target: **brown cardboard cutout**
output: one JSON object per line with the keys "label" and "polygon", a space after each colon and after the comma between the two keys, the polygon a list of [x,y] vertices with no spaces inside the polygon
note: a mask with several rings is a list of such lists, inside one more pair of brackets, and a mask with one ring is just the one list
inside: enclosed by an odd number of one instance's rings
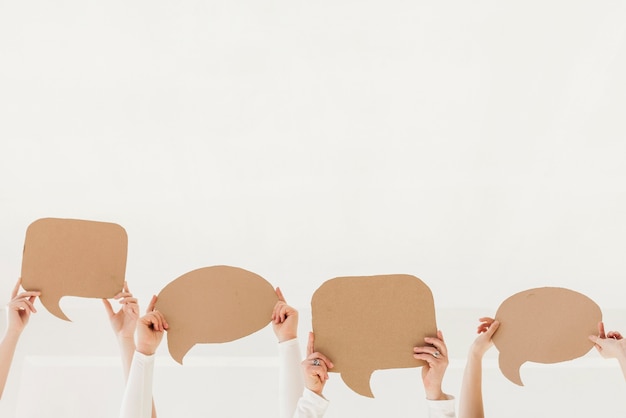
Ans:
{"label": "brown cardboard cutout", "polygon": [[594,345],[587,337],[597,333],[597,324],[602,320],[602,314],[598,305],[585,295],[565,288],[546,287],[531,289],[515,294],[504,301],[498,309],[495,319],[500,321],[500,325],[492,340],[499,351],[499,365],[503,375],[517,385],[523,386],[519,371],[521,365],[527,361],[548,364],[571,360],[585,355]]}
{"label": "brown cardboard cutout", "polygon": [[24,247],[21,278],[24,289],[41,291],[40,300],[49,312],[62,319],[70,321],[58,305],[62,296],[73,296],[93,298],[111,298],[122,290],[125,278],[127,250],[127,233],[119,224],[71,219],[43,218],[34,222],[27,228]]}
{"label": "brown cardboard cutout", "polygon": [[436,337],[437,331],[432,293],[426,284],[416,277],[409,275],[398,274],[360,277],[340,277],[326,281],[314,294],[312,300],[312,319],[315,336],[315,350],[325,354],[334,364],[333,372],[339,372],[346,385],[359,394],[369,397],[374,397],[370,387],[370,377],[374,370],[396,368],[420,367],[426,363],[413,357],[413,347],[425,345],[424,337]]}
{"label": "brown cardboard cutout", "polygon": [[169,326],[167,336],[169,352],[173,359],[181,364],[186,353],[197,343],[224,343],[244,337],[263,328],[270,322],[273,309],[278,299],[273,286],[260,276],[244,269],[228,266],[212,266],[191,271],[170,282],[159,294],[155,308],[165,316]]}

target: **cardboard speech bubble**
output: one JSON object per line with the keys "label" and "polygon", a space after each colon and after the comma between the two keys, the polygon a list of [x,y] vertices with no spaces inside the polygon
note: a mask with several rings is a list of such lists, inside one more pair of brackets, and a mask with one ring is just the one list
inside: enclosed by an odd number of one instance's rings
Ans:
{"label": "cardboard speech bubble", "polygon": [[528,290],[515,294],[504,301],[497,310],[495,319],[500,321],[500,326],[492,338],[495,345],[499,352],[499,366],[504,376],[517,385],[523,386],[519,371],[522,364],[528,361],[546,364],[561,362],[584,356],[594,346],[587,336],[597,333],[597,325],[602,319],[602,314],[598,305],[585,295],[565,288],[543,287]]}
{"label": "cardboard speech bubble", "polygon": [[159,294],[155,308],[165,316],[169,326],[167,334],[169,352],[173,359],[181,364],[186,353],[197,343],[224,343],[244,337],[265,327],[271,320],[272,312],[278,298],[272,285],[260,276],[244,269],[228,266],[213,266],[194,270],[179,277],[168,284]]}
{"label": "cardboard speech bubble", "polygon": [[70,321],[58,305],[62,296],[73,296],[93,298],[111,298],[122,290],[125,278],[127,251],[127,233],[120,225],[111,223],[72,219],[42,218],[30,224],[26,232],[22,263],[21,279],[24,289],[41,291],[40,301],[49,312],[62,319]]}
{"label": "cardboard speech bubble", "polygon": [[413,275],[394,274],[389,275],[345,277],[334,278],[323,283],[314,294],[311,301],[313,329],[315,336],[315,350],[328,356],[334,364],[333,372],[338,372],[347,386],[360,395],[374,398],[370,386],[370,377],[375,370],[395,368],[407,368],[424,366],[425,362],[413,358],[413,347],[424,344],[424,336],[436,337],[437,330],[432,292],[426,284]]}

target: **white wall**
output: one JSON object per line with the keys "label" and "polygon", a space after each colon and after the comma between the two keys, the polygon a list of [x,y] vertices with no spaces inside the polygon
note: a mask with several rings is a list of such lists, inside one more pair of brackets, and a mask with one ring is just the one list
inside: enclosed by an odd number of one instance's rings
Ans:
{"label": "white wall", "polygon": [[[587,294],[604,309],[608,328],[626,329],[622,292],[617,291],[626,271],[626,189],[625,140],[626,6],[623,2],[561,1],[536,2],[328,1],[245,0],[204,2],[190,1],[0,2],[0,253],[0,292],[6,300],[19,273],[25,228],[35,219],[52,216],[110,221],[124,225],[129,235],[128,281],[143,304],[171,280],[194,268],[225,263],[251,270],[282,287],[289,301],[304,312],[301,328],[304,336],[310,296],[323,281],[341,275],[408,273],[422,278],[433,290],[441,323],[459,365],[453,364],[447,378],[454,393],[478,314],[493,314],[503,298],[535,286],[564,286]],[[99,371],[113,403],[120,389],[116,384],[115,346],[98,301],[66,301],[97,322],[65,324],[42,311],[34,318],[21,344],[0,415],[13,416],[35,379],[41,395],[44,387],[60,391],[58,397],[89,399],[97,384],[64,372],[47,375],[48,368]],[[535,387],[511,388],[495,368],[486,377],[485,398],[493,416],[518,404],[507,416],[527,416],[540,400],[569,408],[567,416],[585,416],[603,405],[615,412],[625,386],[614,364],[601,361],[590,352],[587,367],[548,369]],[[265,329],[251,354],[251,339],[234,346],[198,348],[199,365],[180,370],[171,368],[163,351],[162,386],[188,372],[176,389],[213,384],[195,371],[218,367],[207,358],[263,355],[258,367],[274,370],[275,354],[271,332]],[[327,389],[333,404],[328,416],[381,416],[380,407],[407,411],[413,389],[422,394],[417,371],[410,371],[416,388],[397,388],[371,402],[345,391],[337,376]],[[174,397],[158,392],[161,416],[176,416],[175,404],[196,405],[184,392]],[[390,372],[375,378],[390,385],[408,371]],[[240,398],[241,391],[224,389],[219,402]],[[211,416],[228,416],[219,404]],[[250,366],[251,376],[270,376]]]}

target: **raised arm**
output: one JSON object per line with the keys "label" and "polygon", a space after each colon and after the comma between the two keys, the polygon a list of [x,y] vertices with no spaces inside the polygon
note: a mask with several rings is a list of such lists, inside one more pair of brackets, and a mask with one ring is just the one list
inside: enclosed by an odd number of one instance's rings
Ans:
{"label": "raised arm", "polygon": [[12,292],[10,301],[7,306],[7,328],[5,334],[0,342],[0,399],[3,392],[17,345],[22,332],[28,323],[30,315],[37,312],[34,306],[35,298],[41,294],[37,291],[28,291],[19,293],[21,280],[18,280]]}
{"label": "raised arm", "polygon": [[479,335],[472,344],[469,351],[467,362],[463,377],[459,406],[459,418],[484,418],[484,411],[482,395],[482,359],[487,350],[493,345],[492,338],[499,326],[499,322],[491,318],[480,318],[481,322],[477,329]]}
{"label": "raised arm", "polygon": [[303,380],[300,370],[300,360],[301,356],[299,344],[297,339],[298,313],[294,308],[287,304],[280,288],[276,288],[276,292],[279,299],[274,308],[271,318],[274,332],[278,340],[279,356],[279,418],[289,418],[293,417],[298,399],[302,393],[304,387]]}
{"label": "raised arm", "polygon": [[429,345],[414,347],[414,358],[427,362],[422,368],[422,378],[429,410],[429,417],[434,418],[455,418],[454,397],[443,392],[442,387],[443,378],[448,365],[448,351],[441,331],[439,330],[436,337],[427,337],[423,340]]}
{"label": "raised arm", "polygon": [[307,347],[307,357],[302,361],[301,366],[304,378],[304,382],[305,388],[297,404],[294,418],[322,418],[330,402],[322,394],[325,385],[329,378],[328,370],[334,367],[333,363],[324,354],[315,351],[314,344],[314,334],[310,332]]}
{"label": "raised arm", "polygon": [[[118,342],[125,381],[127,382],[132,361],[136,347],[135,345],[134,336],[139,316],[139,308],[138,301],[129,290],[127,282],[124,283],[123,291],[114,296],[113,299],[118,301],[122,307],[116,313],[111,304],[107,299],[102,299],[113,330]],[[156,409],[153,402],[152,418],[156,418]]]}
{"label": "raised arm", "polygon": [[112,327],[114,333],[117,339],[120,350],[125,380],[127,380],[135,348],[134,336],[138,318],[139,318],[139,308],[137,298],[133,297],[132,293],[129,291],[127,283],[125,281],[123,291],[114,296],[113,299],[118,301],[121,307],[116,313],[108,299],[103,299],[103,303]]}
{"label": "raised arm", "polygon": [[597,336],[593,335],[588,338],[595,343],[595,346],[599,353],[605,358],[613,358],[617,359],[625,379],[626,379],[626,341],[620,333],[616,331],[610,331],[606,334],[605,331],[603,322],[599,322],[598,327],[599,335]]}
{"label": "raised arm", "polygon": [[152,392],[154,361],[154,354],[163,337],[164,332],[168,327],[167,321],[159,311],[154,310],[157,296],[153,296],[146,315],[138,319],[136,333],[137,337],[136,350],[133,356],[122,404],[120,418],[149,418],[155,414],[152,399]]}

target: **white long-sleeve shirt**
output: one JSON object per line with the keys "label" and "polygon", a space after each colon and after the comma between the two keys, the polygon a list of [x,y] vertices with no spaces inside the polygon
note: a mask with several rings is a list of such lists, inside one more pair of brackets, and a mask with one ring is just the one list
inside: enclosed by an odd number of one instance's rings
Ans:
{"label": "white long-sleeve shirt", "polygon": [[324,398],[305,388],[300,365],[301,361],[301,356],[298,339],[292,339],[279,344],[279,396],[280,400],[279,415],[280,418],[311,418],[322,417],[326,410],[329,402]]}
{"label": "white long-sleeve shirt", "polygon": [[154,362],[154,355],[148,356],[135,351],[132,362],[123,398],[120,416],[120,418],[151,418],[152,412],[152,393]]}
{"label": "white long-sleeve shirt", "polygon": [[[279,344],[279,378],[280,418],[322,418],[329,405],[329,401],[323,397],[309,390],[304,388],[303,378],[300,366],[300,351],[297,338]],[[455,418],[455,400],[452,398],[447,400],[427,400],[429,418]]]}
{"label": "white long-sleeve shirt", "polygon": [[428,408],[429,418],[456,418],[455,409],[455,401],[452,396],[449,400],[427,400]]}
{"label": "white long-sleeve shirt", "polygon": [[278,344],[279,350],[279,418],[292,418],[300,397],[304,389],[304,380],[302,374],[300,365],[301,359],[301,354],[298,339],[292,339]]}
{"label": "white long-sleeve shirt", "polygon": [[[300,366],[300,351],[297,339],[293,339],[279,344],[279,418],[322,418],[329,405],[328,400],[305,388]],[[135,351],[133,358],[122,403],[120,418],[151,418],[152,408],[152,394],[154,367],[154,355],[148,356]],[[455,403],[454,399],[439,401],[428,401],[429,418],[455,418]]]}

